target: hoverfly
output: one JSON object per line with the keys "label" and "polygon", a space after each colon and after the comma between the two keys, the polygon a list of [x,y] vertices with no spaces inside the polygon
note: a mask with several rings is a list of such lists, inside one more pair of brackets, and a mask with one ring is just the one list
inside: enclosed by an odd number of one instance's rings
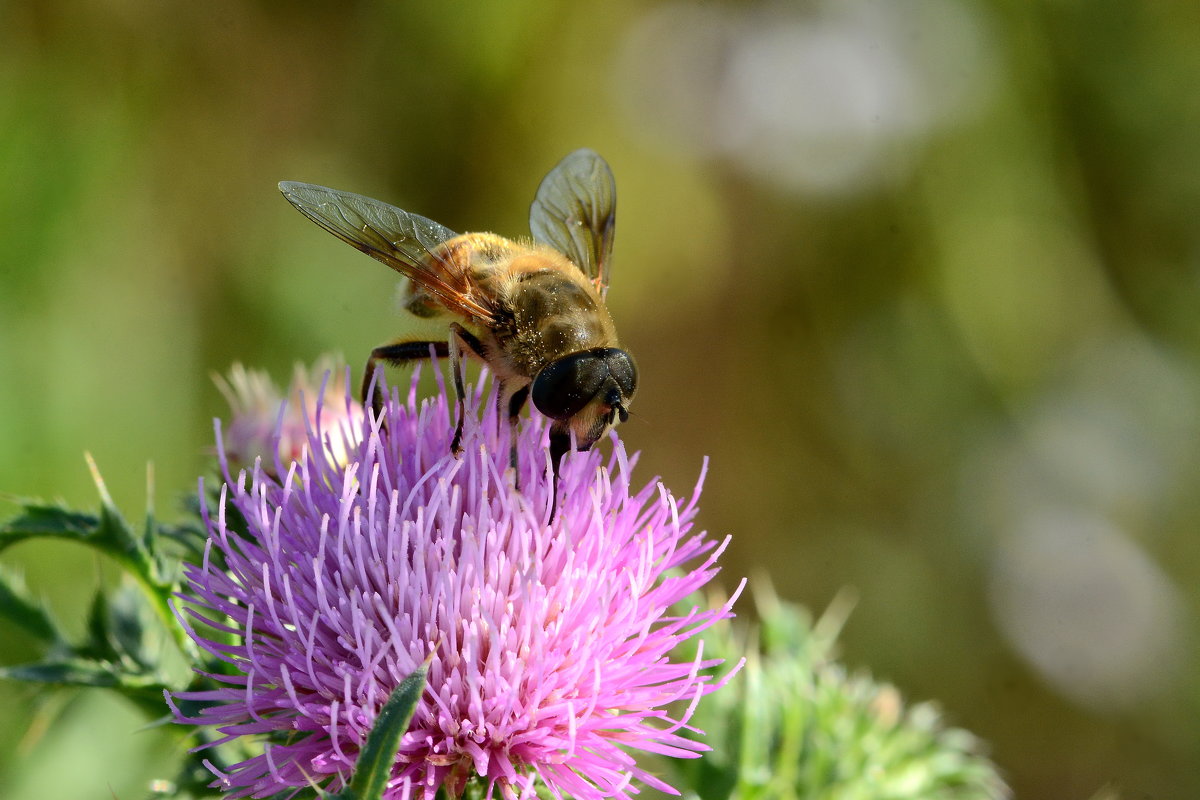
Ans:
{"label": "hoverfly", "polygon": [[[552,421],[549,436],[555,503],[560,462],[574,440],[577,450],[588,450],[613,424],[626,421],[639,376],[632,356],[619,347],[614,325],[604,301],[608,286],[615,217],[615,182],[607,163],[593,151],[582,148],[569,154],[543,178],[530,209],[531,240],[514,241],[489,233],[457,234],[434,221],[367,197],[310,184],[282,181],[280,191],[297,209],[328,232],[409,278],[403,306],[416,317],[446,320],[448,333],[446,341],[401,337],[376,347],[368,358],[362,384],[364,405],[378,361],[395,365],[436,355],[450,358],[457,403],[457,419],[451,450],[460,453],[464,421],[463,355],[479,359],[489,367],[498,382],[498,402],[513,429],[510,463],[517,467],[515,426],[526,400]],[[383,409],[381,391],[370,397],[376,415]]]}

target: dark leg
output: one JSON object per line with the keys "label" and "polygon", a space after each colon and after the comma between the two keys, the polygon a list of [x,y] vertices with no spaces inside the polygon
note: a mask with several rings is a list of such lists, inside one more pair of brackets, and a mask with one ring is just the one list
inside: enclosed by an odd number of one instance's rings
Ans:
{"label": "dark leg", "polygon": [[[367,362],[361,385],[361,395],[364,406],[368,403],[367,395],[379,361],[384,361],[394,366],[401,366],[411,361],[430,358],[430,349],[432,345],[436,357],[446,357],[450,351],[447,342],[439,341],[413,341],[395,340],[373,349]],[[376,385],[376,390],[369,401],[376,418],[379,418],[383,408],[384,396],[382,389]]]}
{"label": "dark leg", "polygon": [[461,363],[462,355],[468,351],[486,362],[483,345],[477,338],[457,322],[451,322],[450,327],[449,355],[457,402],[457,421],[451,445],[452,453],[456,456],[460,454],[465,414],[465,391]]}
{"label": "dark leg", "polygon": [[527,399],[531,387],[527,384],[512,394],[508,401],[508,417],[510,433],[510,465],[514,472],[514,486],[518,492],[520,488],[520,481],[517,446],[517,429],[520,413]]}
{"label": "dark leg", "polygon": [[565,426],[560,427],[560,423],[556,422],[551,427],[549,434],[549,451],[552,468],[552,501],[550,517],[550,521],[554,521],[557,511],[560,465],[563,455],[571,449],[571,439],[569,431]]}

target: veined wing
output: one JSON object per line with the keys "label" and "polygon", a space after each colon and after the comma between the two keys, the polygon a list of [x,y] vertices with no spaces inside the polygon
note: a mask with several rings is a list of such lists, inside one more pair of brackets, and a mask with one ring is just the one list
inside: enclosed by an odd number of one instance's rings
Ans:
{"label": "veined wing", "polygon": [[338,238],[413,280],[431,293],[451,311],[481,321],[496,319],[495,310],[489,300],[479,292],[470,278],[467,268],[439,255],[439,246],[458,234],[434,221],[368,197],[312,184],[286,181],[278,185],[285,198],[304,215]]}
{"label": "veined wing", "polygon": [[535,240],[561,251],[604,291],[608,287],[615,220],[615,183],[611,170],[603,158],[590,149],[580,149],[569,154],[552,169],[541,182],[530,210],[530,229]]}

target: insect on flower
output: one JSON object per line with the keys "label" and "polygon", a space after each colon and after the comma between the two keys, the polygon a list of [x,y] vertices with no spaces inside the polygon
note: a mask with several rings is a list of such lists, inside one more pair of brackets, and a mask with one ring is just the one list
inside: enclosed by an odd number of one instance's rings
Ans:
{"label": "insect on flower", "polygon": [[[529,212],[532,241],[515,241],[490,233],[457,234],[434,221],[366,197],[310,184],[282,181],[279,189],[296,208],[327,231],[409,278],[404,307],[418,318],[448,322],[447,341],[401,337],[374,348],[367,362],[361,389],[365,405],[378,361],[395,365],[436,355],[449,356],[457,401],[457,421],[450,449],[460,454],[464,422],[463,355],[474,357],[488,365],[499,384],[498,403],[513,429],[527,399],[551,421],[548,444],[556,487],[561,459],[574,440],[577,450],[588,450],[612,425],[626,420],[639,376],[632,356],[619,347],[614,325],[604,301],[608,286],[615,216],[615,183],[607,163],[595,151],[581,149],[569,154],[543,178]],[[384,405],[381,392],[370,398],[377,415]],[[514,429],[509,462],[516,468],[516,438]]]}

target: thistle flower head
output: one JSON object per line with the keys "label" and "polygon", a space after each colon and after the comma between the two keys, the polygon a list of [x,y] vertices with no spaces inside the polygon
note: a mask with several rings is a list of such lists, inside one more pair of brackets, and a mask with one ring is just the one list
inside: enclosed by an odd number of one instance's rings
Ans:
{"label": "thistle flower head", "polygon": [[722,661],[672,656],[677,646],[730,613],[731,601],[708,609],[680,603],[714,578],[723,544],[691,530],[699,488],[682,502],[657,483],[631,486],[633,461],[614,438],[610,457],[596,450],[570,455],[562,465],[558,511],[552,520],[545,421],[537,414],[519,427],[520,492],[509,469],[508,428],[477,389],[469,408],[461,458],[451,456],[452,407],[444,391],[418,405],[414,382],[404,402],[392,391],[384,410],[385,427],[366,417],[356,438],[331,436],[319,422],[309,425],[306,453],[279,479],[260,465],[228,481],[218,506],[206,515],[210,549],[202,563],[188,567],[184,597],[197,620],[192,635],[207,652],[231,665],[220,689],[174,695],[203,706],[195,717],[174,711],[180,723],[217,726],[226,740],[258,736],[263,752],[217,774],[216,783],[236,796],[262,797],[315,783],[335,791],[347,780],[379,710],[401,680],[429,658],[428,683],[395,760],[388,798],[431,797],[443,786],[454,797],[474,778],[490,796],[533,798],[539,781],[557,798],[629,798],[641,784],[674,791],[634,761],[637,751],[692,758],[708,747],[681,734],[698,700],[721,685],[710,673]]}
{"label": "thistle flower head", "polygon": [[349,456],[348,447],[360,434],[364,415],[362,406],[353,399],[344,383],[335,380],[326,388],[322,403],[318,401],[324,376],[341,372],[339,360],[326,355],[310,367],[297,362],[286,395],[280,392],[264,371],[246,369],[242,364],[234,364],[227,377],[218,375],[213,378],[232,409],[232,416],[221,437],[226,465],[236,469],[253,466],[256,460],[263,459],[268,471],[275,470],[277,458],[282,466],[300,458],[314,422],[326,430],[340,430],[342,435],[333,440],[340,447],[331,454],[338,463],[345,463]]}

